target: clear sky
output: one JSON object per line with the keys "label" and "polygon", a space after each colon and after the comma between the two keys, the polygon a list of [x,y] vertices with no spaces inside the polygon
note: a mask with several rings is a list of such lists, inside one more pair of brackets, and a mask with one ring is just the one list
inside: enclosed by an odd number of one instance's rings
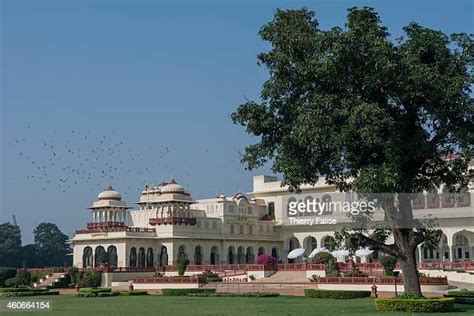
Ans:
{"label": "clear sky", "polygon": [[129,204],[137,201],[145,183],[154,183],[173,177],[190,190],[194,198],[212,197],[219,193],[231,194],[251,191],[252,174],[270,173],[268,167],[247,173],[239,162],[241,149],[252,141],[239,126],[234,126],[229,117],[236,106],[248,99],[258,99],[261,86],[266,78],[266,71],[256,65],[256,54],[268,47],[258,37],[258,29],[272,18],[275,8],[294,8],[306,6],[314,10],[323,29],[343,25],[348,7],[369,5],[379,12],[383,22],[394,36],[400,36],[402,27],[412,21],[448,33],[473,31],[473,1],[308,1],[106,1],[15,1],[1,0],[1,151],[0,222],[11,221],[14,213],[22,230],[24,243],[32,242],[32,229],[42,221],[54,222],[70,237],[77,228],[84,227],[91,217],[87,208],[95,199],[97,194],[111,182]]}

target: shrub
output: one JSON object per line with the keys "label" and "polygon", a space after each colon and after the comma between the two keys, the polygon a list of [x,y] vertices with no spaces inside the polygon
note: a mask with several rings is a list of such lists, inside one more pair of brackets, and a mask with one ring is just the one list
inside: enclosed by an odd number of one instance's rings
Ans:
{"label": "shrub", "polygon": [[383,256],[380,260],[380,262],[384,268],[385,274],[387,276],[392,276],[398,259],[392,256]]}
{"label": "shrub", "polygon": [[224,280],[220,277],[217,277],[213,278],[206,278],[206,282],[221,282]]}
{"label": "shrub", "polygon": [[0,297],[22,297],[44,295],[59,295],[59,291],[50,291],[47,289],[39,289],[19,288],[6,288],[0,290]]}
{"label": "shrub", "polygon": [[312,262],[316,264],[325,264],[325,268],[326,276],[338,276],[339,272],[336,259],[331,253],[327,252],[319,252],[313,257]]}
{"label": "shrub", "polygon": [[267,292],[250,292],[246,293],[190,293],[186,295],[188,296],[201,297],[277,297],[281,295],[279,293]]}
{"label": "shrub", "polygon": [[334,299],[350,299],[370,297],[371,293],[370,291],[356,291],[324,290],[308,289],[304,289],[305,297],[317,298]]}
{"label": "shrub", "polygon": [[5,285],[5,281],[14,277],[15,277],[16,273],[17,273],[15,268],[0,267],[0,287],[4,287]]}
{"label": "shrub", "polygon": [[120,295],[123,296],[133,296],[144,295],[148,295],[148,292],[143,290],[134,290],[130,291],[124,291],[120,292]]}
{"label": "shrub", "polygon": [[30,291],[30,289],[25,287],[21,288],[0,288],[0,293],[11,292],[25,292]]}
{"label": "shrub", "polygon": [[121,294],[117,292],[101,292],[96,294],[98,295],[96,296],[101,297],[108,297],[117,296]]}
{"label": "shrub", "polygon": [[184,255],[180,256],[178,260],[177,267],[178,275],[180,276],[184,276],[188,263]]}
{"label": "shrub", "polygon": [[355,270],[344,272],[343,275],[345,277],[368,277],[368,274],[359,270],[355,269]]}
{"label": "shrub", "polygon": [[40,272],[35,272],[31,274],[31,282],[35,283],[39,282],[40,279],[44,279],[46,275],[46,273]]}
{"label": "shrub", "polygon": [[162,295],[165,296],[185,296],[190,293],[215,293],[216,289],[207,289],[197,288],[195,289],[162,289]]}
{"label": "shrub", "polygon": [[79,278],[79,270],[78,268],[73,266],[73,267],[68,268],[68,273],[70,277],[71,281],[71,283],[77,283]]}
{"label": "shrub", "polygon": [[249,275],[249,279],[253,281],[257,279],[256,278],[254,275]]}
{"label": "shrub", "polygon": [[256,262],[258,264],[269,265],[276,264],[277,261],[276,258],[270,255],[264,254],[262,254],[258,256]]}
{"label": "shrub", "polygon": [[318,282],[320,278],[321,277],[315,274],[314,274],[309,278],[310,282]]}
{"label": "shrub", "polygon": [[97,271],[84,271],[80,273],[79,274],[79,278],[77,283],[82,287],[86,288],[93,287],[91,288],[99,287],[101,283],[101,273]]}
{"label": "shrub", "polygon": [[100,295],[98,294],[105,293],[111,293],[111,289],[109,288],[82,288],[80,289],[79,290],[77,296],[82,297],[96,297]]}
{"label": "shrub", "polygon": [[452,291],[448,291],[448,297],[451,296],[459,296],[470,297],[474,297],[474,291],[465,289],[461,289],[461,290]]}
{"label": "shrub", "polygon": [[415,299],[393,298],[376,298],[375,301],[375,306],[377,311],[388,311],[411,312],[424,312],[428,313],[437,312],[448,312],[453,310],[454,306],[454,298],[427,298]]}

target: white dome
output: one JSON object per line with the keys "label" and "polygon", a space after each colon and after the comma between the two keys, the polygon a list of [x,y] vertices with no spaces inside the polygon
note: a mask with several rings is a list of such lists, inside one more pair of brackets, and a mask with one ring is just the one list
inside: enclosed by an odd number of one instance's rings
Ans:
{"label": "white dome", "polygon": [[98,195],[98,199],[101,200],[121,200],[121,194],[113,189],[110,185],[106,190],[102,192]]}
{"label": "white dome", "polygon": [[184,187],[176,183],[174,179],[172,179],[170,183],[161,188],[161,190],[160,190],[162,194],[169,193],[179,193],[183,194],[186,193]]}

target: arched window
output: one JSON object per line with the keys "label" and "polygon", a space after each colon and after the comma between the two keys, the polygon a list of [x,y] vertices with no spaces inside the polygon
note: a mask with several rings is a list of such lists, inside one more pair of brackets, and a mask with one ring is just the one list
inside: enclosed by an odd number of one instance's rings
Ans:
{"label": "arched window", "polygon": [[149,267],[153,267],[154,265],[154,255],[152,247],[147,249],[146,262],[146,266]]}
{"label": "arched window", "polygon": [[242,236],[244,233],[244,229],[243,225],[240,225],[239,230],[239,232]]}
{"label": "arched window", "polygon": [[265,253],[265,248],[263,247],[259,247],[258,250],[258,255],[266,254]]}
{"label": "arched window", "polygon": [[197,246],[195,247],[194,260],[196,265],[201,265],[202,263],[202,248],[201,246]]}
{"label": "arched window", "polygon": [[146,258],[145,254],[145,250],[142,246],[139,250],[138,257],[138,267],[141,267],[139,268],[145,267],[145,262]]}
{"label": "arched window", "polygon": [[269,202],[267,206],[268,215],[270,218],[274,217],[275,213],[275,203],[273,202]]}
{"label": "arched window", "polygon": [[210,259],[210,263],[211,265],[215,265],[220,263],[219,260],[219,250],[217,246],[213,246],[211,249]]}
{"label": "arched window", "polygon": [[107,254],[103,246],[97,246],[95,250],[95,266],[98,267],[105,265],[107,263],[108,257],[107,259]]}
{"label": "arched window", "polygon": [[112,245],[107,248],[108,261],[108,265],[111,267],[117,267],[118,256],[117,253],[117,248],[114,246]]}
{"label": "arched window", "polygon": [[178,251],[177,260],[178,260],[183,257],[186,259],[187,259],[186,249],[184,245],[180,245],[182,246],[179,246]]}
{"label": "arched window", "polygon": [[93,251],[91,247],[88,246],[84,248],[83,253],[83,268],[93,267]]}
{"label": "arched window", "polygon": [[314,237],[310,236],[308,237],[307,237],[305,241],[305,245],[304,245],[306,250],[308,254],[316,248],[317,248],[317,241]]}
{"label": "arched window", "polygon": [[253,228],[254,227],[250,226],[249,225],[248,230],[249,235],[252,235],[253,233]]}
{"label": "arched window", "polygon": [[237,251],[237,263],[240,264],[245,264],[245,255],[244,251],[245,252],[243,247],[241,246],[240,246]]}
{"label": "arched window", "polygon": [[246,262],[247,264],[251,264],[254,263],[255,259],[253,251],[253,248],[252,247],[248,247],[247,249],[246,256]]}
{"label": "arched window", "polygon": [[231,223],[230,228],[230,233],[233,234],[234,234],[234,227]]}
{"label": "arched window", "polygon": [[132,247],[130,251],[129,266],[132,267],[136,267],[137,265],[137,252],[135,247]]}
{"label": "arched window", "polygon": [[167,248],[166,246],[162,246],[161,248],[160,255],[160,266],[167,266],[168,264],[168,259]]}
{"label": "arched window", "polygon": [[229,247],[228,250],[228,257],[227,259],[229,264],[234,264],[235,262],[235,251],[234,247]]}
{"label": "arched window", "polygon": [[273,247],[272,250],[272,254],[271,254],[274,258],[278,260],[278,249],[277,247]]}
{"label": "arched window", "polygon": [[329,236],[325,236],[322,241],[322,246],[329,250],[329,251],[333,251],[335,248],[335,241],[333,237]]}

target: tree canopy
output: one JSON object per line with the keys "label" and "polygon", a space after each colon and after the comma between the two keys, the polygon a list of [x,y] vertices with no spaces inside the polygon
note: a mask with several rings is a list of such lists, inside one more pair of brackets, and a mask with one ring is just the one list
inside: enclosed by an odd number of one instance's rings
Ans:
{"label": "tree canopy", "polygon": [[428,239],[436,239],[432,232],[413,223],[413,227],[402,226],[399,217],[406,223],[414,220],[410,201],[407,195],[400,196],[399,206],[395,202],[395,193],[412,193],[432,190],[444,184],[451,190],[459,190],[469,184],[468,165],[471,158],[473,141],[473,102],[471,94],[474,47],[472,35],[462,34],[445,35],[441,32],[412,23],[403,28],[404,36],[393,40],[373,8],[349,8],[345,26],[321,30],[313,12],[305,8],[297,10],[277,10],[273,20],[262,27],[259,33],[262,39],[271,44],[271,49],[258,55],[259,64],[265,66],[269,74],[268,80],[263,84],[260,101],[249,101],[240,105],[232,115],[233,123],[242,125],[250,135],[256,136],[260,141],[245,148],[242,160],[249,170],[271,162],[273,172],[283,174],[282,185],[289,185],[291,190],[297,190],[301,184],[315,184],[321,176],[342,191],[354,191],[360,193],[392,193],[383,206],[395,241],[392,245],[385,245],[386,234],[380,229],[377,236],[367,236],[361,233],[352,235],[363,246],[370,245],[400,259],[406,289],[421,295],[416,269],[415,252],[417,245]]}

